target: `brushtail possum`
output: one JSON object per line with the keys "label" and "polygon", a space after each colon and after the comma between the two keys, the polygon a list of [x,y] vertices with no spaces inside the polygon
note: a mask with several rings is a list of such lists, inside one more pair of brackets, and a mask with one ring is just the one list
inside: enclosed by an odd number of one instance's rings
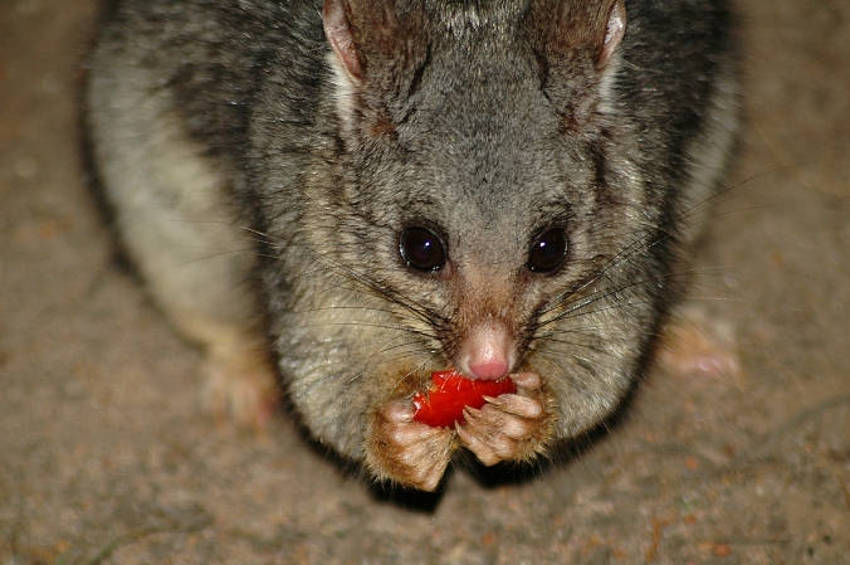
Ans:
{"label": "brushtail possum", "polygon": [[[364,467],[372,476],[425,490],[436,489],[456,450],[467,449],[485,464],[532,460],[601,422],[616,409],[636,379],[677,289],[670,274],[702,223],[698,210],[719,183],[736,130],[735,40],[726,0],[183,0],[118,0],[107,7],[90,63],[86,91],[86,116],[94,159],[120,240],[156,301],[183,334],[205,347],[207,370],[205,401],[244,422],[260,422],[270,414],[278,397],[275,374],[294,412],[314,439]],[[470,379],[513,379],[517,392],[492,398],[452,427],[432,427],[414,420],[411,395],[427,386],[429,372],[450,367]]]}

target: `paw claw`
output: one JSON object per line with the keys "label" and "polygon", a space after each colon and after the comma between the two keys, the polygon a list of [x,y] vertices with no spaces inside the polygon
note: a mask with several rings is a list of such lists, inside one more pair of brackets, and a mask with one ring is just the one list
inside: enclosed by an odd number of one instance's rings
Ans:
{"label": "paw claw", "polygon": [[476,422],[481,420],[482,415],[482,411],[480,409],[476,409],[468,406],[463,409],[463,419],[467,424]]}
{"label": "paw claw", "polygon": [[483,399],[487,404],[498,408],[503,406],[504,402],[498,397],[493,397],[485,395],[484,394]]}

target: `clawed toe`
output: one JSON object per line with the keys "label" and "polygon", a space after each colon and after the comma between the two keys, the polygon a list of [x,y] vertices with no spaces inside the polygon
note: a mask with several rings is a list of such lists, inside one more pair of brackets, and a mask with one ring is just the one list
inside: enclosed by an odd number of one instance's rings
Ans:
{"label": "clawed toe", "polygon": [[510,414],[525,418],[534,419],[540,417],[543,412],[543,408],[538,401],[529,397],[523,396],[516,394],[507,394],[499,397],[499,401],[498,408]]}

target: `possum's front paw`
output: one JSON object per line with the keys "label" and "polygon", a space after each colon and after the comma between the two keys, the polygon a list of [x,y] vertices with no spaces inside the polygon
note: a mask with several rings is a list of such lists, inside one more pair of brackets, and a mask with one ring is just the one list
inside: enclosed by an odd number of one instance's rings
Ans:
{"label": "possum's front paw", "polygon": [[437,428],[413,421],[414,408],[409,400],[396,400],[386,404],[373,415],[369,437],[367,439],[366,462],[375,475],[382,479],[390,479],[403,485],[410,486],[426,491],[432,491],[437,488],[449,462],[455,447],[453,430],[445,428]]}
{"label": "possum's front paw", "polygon": [[537,454],[542,452],[552,436],[553,421],[546,408],[545,394],[541,387],[540,377],[533,373],[518,373],[510,376],[517,386],[516,394],[504,394],[494,398],[487,398],[487,403],[479,409],[468,407],[464,408],[464,424],[455,426],[461,444],[474,453],[483,464],[490,466],[502,461],[514,460],[519,461],[528,460]]}

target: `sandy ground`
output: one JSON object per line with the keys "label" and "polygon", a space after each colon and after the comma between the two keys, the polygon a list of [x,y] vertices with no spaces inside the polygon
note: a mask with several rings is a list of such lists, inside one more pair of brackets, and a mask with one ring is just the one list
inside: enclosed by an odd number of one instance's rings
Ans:
{"label": "sandy ground", "polygon": [[115,266],[108,235],[84,186],[77,141],[75,87],[94,16],[93,1],[1,0],[0,5],[0,553],[0,564],[389,563],[480,564],[499,563],[850,564],[850,151],[850,4],[845,0],[744,0],[748,125],[739,160],[696,265],[697,279],[691,299],[730,340],[741,367],[721,376],[653,369],[619,426],[578,457],[525,482],[488,484],[463,471],[454,473],[441,497],[380,496],[311,449],[283,416],[259,439],[210,422],[196,407],[200,354],[177,338],[131,277]]}

